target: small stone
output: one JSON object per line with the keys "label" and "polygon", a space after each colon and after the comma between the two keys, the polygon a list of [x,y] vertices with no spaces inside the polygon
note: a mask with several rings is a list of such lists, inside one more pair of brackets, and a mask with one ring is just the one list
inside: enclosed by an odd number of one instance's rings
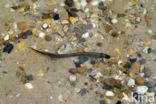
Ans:
{"label": "small stone", "polygon": [[21,34],[23,39],[26,39],[28,36],[32,35],[32,31],[30,30],[29,30],[25,31],[25,32]]}
{"label": "small stone", "polygon": [[60,18],[59,14],[54,14],[53,19],[55,20],[59,20]]}
{"label": "small stone", "polygon": [[146,86],[138,86],[137,89],[137,93],[140,94],[144,94],[148,91],[148,87]]}
{"label": "small stone", "polygon": [[65,0],[65,4],[69,6],[70,7],[72,7],[74,3],[74,1],[72,0]]}
{"label": "small stone", "polygon": [[19,43],[17,45],[19,51],[24,51],[26,47],[25,43],[23,42]]}
{"label": "small stone", "polygon": [[63,95],[59,95],[58,98],[58,99],[60,102],[64,102],[64,100]]}
{"label": "small stone", "polygon": [[145,77],[150,77],[152,74],[151,70],[149,68],[145,68],[144,71]]}
{"label": "small stone", "polygon": [[77,21],[77,19],[73,17],[69,17],[70,22],[73,24]]}
{"label": "small stone", "polygon": [[155,86],[155,82],[151,81],[147,82],[146,85],[150,88],[154,88]]}
{"label": "small stone", "polygon": [[151,42],[149,41],[144,44],[148,47],[152,46],[151,45]]}
{"label": "small stone", "polygon": [[108,34],[111,30],[111,26],[110,25],[106,25],[105,28],[105,30]]}
{"label": "small stone", "polygon": [[82,64],[86,62],[86,60],[87,62],[89,58],[85,56],[80,56],[78,57],[79,61],[79,64]]}
{"label": "small stone", "polygon": [[49,27],[48,24],[44,23],[42,26],[43,29],[47,29]]}
{"label": "small stone", "polygon": [[20,30],[25,30],[27,27],[27,23],[25,22],[19,22],[17,25]]}
{"label": "small stone", "polygon": [[84,33],[82,36],[82,38],[88,38],[89,37],[89,33],[87,32],[88,33]]}
{"label": "small stone", "polygon": [[71,68],[69,71],[70,73],[75,74],[78,72],[77,68]]}
{"label": "small stone", "polygon": [[80,90],[79,93],[81,96],[82,96],[88,93],[88,90],[84,88]]}
{"label": "small stone", "polygon": [[117,101],[116,104],[122,104],[122,102],[121,101]]}
{"label": "small stone", "polygon": [[75,75],[70,75],[69,78],[70,82],[75,82],[77,78],[76,77]]}
{"label": "small stone", "polygon": [[127,85],[131,87],[134,87],[135,83],[135,80],[133,79],[129,79],[128,84]]}
{"label": "small stone", "polygon": [[80,74],[81,74],[85,73],[88,69],[84,67],[80,67],[78,68],[77,69]]}
{"label": "small stone", "polygon": [[26,83],[25,86],[27,89],[33,89],[34,88],[32,84],[30,83]]}
{"label": "small stone", "polygon": [[129,55],[135,54],[134,53],[133,49],[129,49],[128,52]]}
{"label": "small stone", "polygon": [[108,97],[113,97],[115,94],[111,91],[106,91],[105,95]]}
{"label": "small stone", "polygon": [[60,22],[64,25],[70,24],[69,23],[69,21],[67,20],[63,20]]}
{"label": "small stone", "polygon": [[8,44],[4,47],[3,52],[11,53],[12,49],[13,51],[14,46],[13,45],[9,43],[10,44]]}
{"label": "small stone", "polygon": [[119,21],[115,18],[114,18],[110,21],[114,24],[115,24]]}
{"label": "small stone", "polygon": [[4,37],[4,41],[8,41],[9,39],[9,35],[7,35]]}
{"label": "small stone", "polygon": [[51,41],[52,40],[51,36],[47,35],[45,37],[46,42],[47,41]]}
{"label": "small stone", "polygon": [[107,9],[107,7],[103,5],[105,4],[101,1],[100,3],[99,1],[98,8],[98,9],[105,10]]}
{"label": "small stone", "polygon": [[34,79],[33,75],[26,75],[26,81],[29,82],[33,80],[34,80]]}
{"label": "small stone", "polygon": [[139,85],[144,85],[145,83],[145,78],[140,76],[138,77],[136,77],[136,83]]}
{"label": "small stone", "polygon": [[45,33],[41,32],[40,31],[39,36],[40,38],[44,38],[45,37]]}
{"label": "small stone", "polygon": [[37,74],[38,77],[43,77],[44,75],[44,74],[43,70],[39,70],[39,72]]}
{"label": "small stone", "polygon": [[81,4],[82,8],[84,8],[88,5],[87,4],[86,0],[81,0]]}
{"label": "small stone", "polygon": [[135,63],[137,60],[137,58],[131,58],[128,60],[132,63]]}

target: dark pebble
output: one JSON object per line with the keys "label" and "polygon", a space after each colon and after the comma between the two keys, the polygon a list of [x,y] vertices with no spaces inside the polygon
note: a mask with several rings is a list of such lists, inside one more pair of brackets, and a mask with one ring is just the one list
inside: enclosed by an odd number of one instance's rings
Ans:
{"label": "dark pebble", "polygon": [[14,46],[13,45],[9,43],[10,44],[8,44],[4,47],[3,52],[11,53],[12,49],[13,51]]}
{"label": "dark pebble", "polygon": [[90,68],[87,70],[87,73],[91,73],[93,70],[94,69]]}
{"label": "dark pebble", "polygon": [[148,53],[149,55],[152,51],[151,47],[150,49],[149,47],[147,51]]}
{"label": "dark pebble", "polygon": [[156,87],[155,86],[155,82],[151,81],[147,82],[146,85],[150,88]]}
{"label": "dark pebble", "polygon": [[80,90],[79,93],[82,97],[84,95],[89,92],[88,91],[88,90],[84,88]]}
{"label": "dark pebble", "polygon": [[132,64],[136,62],[137,60],[137,58],[130,58],[129,60]]}
{"label": "dark pebble", "polygon": [[79,73],[78,72],[77,68],[72,68],[68,71],[73,74]]}
{"label": "dark pebble", "polygon": [[116,104],[122,104],[122,102],[121,101],[117,101]]}
{"label": "dark pebble", "polygon": [[96,60],[91,59],[90,64],[93,65],[96,63]]}
{"label": "dark pebble", "polygon": [[26,30],[28,31],[24,32],[22,38],[25,39],[29,36],[32,35],[32,31],[30,30]]}
{"label": "dark pebble", "polygon": [[82,65],[78,62],[74,62],[76,68],[80,67]]}
{"label": "dark pebble", "polygon": [[59,14],[54,14],[53,19],[55,20],[59,20],[60,18]]}
{"label": "dark pebble", "polygon": [[83,84],[87,86],[89,84],[86,82]]}
{"label": "dark pebble", "polygon": [[132,63],[128,62],[123,66],[123,67],[127,69],[130,69],[132,65]]}
{"label": "dark pebble", "polygon": [[89,58],[85,56],[79,56],[78,59],[79,59],[79,63],[82,64],[86,62],[86,60],[87,62]]}
{"label": "dark pebble", "polygon": [[51,41],[52,40],[51,36],[47,35],[45,37],[46,42],[47,41]]}
{"label": "dark pebble", "polygon": [[34,80],[34,79],[33,75],[27,75],[26,78],[27,83],[28,82]]}
{"label": "dark pebble", "polygon": [[105,104],[105,101],[104,100],[100,100],[99,103],[100,104]]}
{"label": "dark pebble", "polygon": [[141,53],[137,52],[136,53],[139,58],[142,56]]}
{"label": "dark pebble", "polygon": [[139,100],[139,94],[137,93],[133,93],[133,98],[136,98],[134,99]]}
{"label": "dark pebble", "polygon": [[103,5],[105,4],[103,2],[99,2],[98,7],[98,9],[105,10],[107,9],[107,7]]}
{"label": "dark pebble", "polygon": [[65,0],[65,4],[69,6],[70,7],[72,7],[74,3],[73,0]]}
{"label": "dark pebble", "polygon": [[96,80],[94,76],[93,75],[89,75],[89,79],[92,81]]}
{"label": "dark pebble", "polygon": [[6,71],[2,71],[3,74],[7,74],[7,72]]}

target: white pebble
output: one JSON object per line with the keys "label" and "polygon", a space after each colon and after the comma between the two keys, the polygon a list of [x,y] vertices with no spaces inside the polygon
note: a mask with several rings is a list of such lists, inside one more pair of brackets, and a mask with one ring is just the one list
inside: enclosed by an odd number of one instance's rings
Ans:
{"label": "white pebble", "polygon": [[46,23],[42,25],[43,29],[47,29],[48,27],[48,23],[47,25]]}
{"label": "white pebble", "polygon": [[69,78],[70,82],[75,82],[77,78],[76,77],[75,75],[70,75]]}
{"label": "white pebble", "polygon": [[56,13],[58,11],[57,7],[56,9],[55,7],[53,11]]}
{"label": "white pebble", "polygon": [[59,101],[62,102],[64,101],[63,96],[64,95],[59,95],[58,98]]}
{"label": "white pebble", "polygon": [[13,26],[15,30],[18,28],[17,24],[15,23],[13,23]]}
{"label": "white pebble", "polygon": [[128,84],[128,86],[133,87],[134,87],[135,83],[135,80],[133,79],[129,79]]}
{"label": "white pebble", "polygon": [[45,33],[41,32],[40,31],[39,36],[40,38],[44,38],[45,37]]}
{"label": "white pebble", "polygon": [[150,28],[148,31],[149,34],[152,34],[152,30]]}
{"label": "white pebble", "polygon": [[85,33],[81,36],[84,38],[88,38],[89,37],[89,33],[87,33],[89,32]]}
{"label": "white pebble", "polygon": [[87,4],[86,0],[81,0],[81,4],[84,9],[87,5]]}
{"label": "white pebble", "polygon": [[97,0],[93,0],[91,3],[92,6],[94,6],[98,5],[98,1]]}
{"label": "white pebble", "polygon": [[115,18],[114,18],[110,21],[114,24],[115,24],[119,21]]}
{"label": "white pebble", "polygon": [[137,93],[139,94],[143,94],[147,92],[148,91],[148,87],[146,86],[138,86],[137,89]]}
{"label": "white pebble", "polygon": [[115,94],[111,91],[106,91],[105,95],[109,97],[113,97],[114,95]]}
{"label": "white pebble", "polygon": [[7,35],[4,37],[4,41],[10,40],[9,39],[9,35]]}
{"label": "white pebble", "polygon": [[32,84],[31,83],[27,83],[25,84],[26,88],[31,89],[33,89],[34,88]]}

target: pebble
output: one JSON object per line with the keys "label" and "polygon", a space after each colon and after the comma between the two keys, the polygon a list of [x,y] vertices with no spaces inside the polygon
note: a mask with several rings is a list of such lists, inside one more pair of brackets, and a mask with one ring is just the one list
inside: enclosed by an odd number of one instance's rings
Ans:
{"label": "pebble", "polygon": [[19,51],[24,51],[26,47],[25,43],[23,42],[19,43],[17,45]]}
{"label": "pebble", "polygon": [[59,20],[60,18],[59,14],[54,14],[53,19],[55,20]]}
{"label": "pebble", "polygon": [[114,24],[115,24],[119,21],[115,18],[114,18],[110,21]]}
{"label": "pebble", "polygon": [[115,94],[111,91],[106,91],[105,95],[108,97],[113,97]]}
{"label": "pebble", "polygon": [[155,86],[155,82],[154,81],[150,81],[145,84],[150,88],[156,87]]}
{"label": "pebble", "polygon": [[75,82],[77,78],[76,77],[75,75],[70,75],[69,78],[70,82]]}
{"label": "pebble", "polygon": [[144,71],[145,77],[150,77],[152,75],[152,71],[148,68],[145,68]]}
{"label": "pebble", "polygon": [[78,59],[79,59],[78,63],[81,64],[82,64],[89,60],[89,58],[85,56],[79,56]]}
{"label": "pebble", "polygon": [[131,87],[134,87],[135,83],[135,80],[131,78],[131,79],[128,80],[128,84],[127,85]]}
{"label": "pebble", "polygon": [[85,73],[88,69],[84,67],[80,67],[78,68],[77,69],[80,74],[81,74]]}
{"label": "pebble", "polygon": [[137,89],[137,93],[140,94],[144,94],[148,91],[148,87],[146,86],[138,86]]}
{"label": "pebble", "polygon": [[49,27],[48,24],[44,23],[42,26],[43,29],[47,29]]}
{"label": "pebble", "polygon": [[33,80],[34,80],[34,76],[30,74],[31,75],[27,75],[26,77],[26,81],[29,82]]}
{"label": "pebble", "polygon": [[122,102],[121,101],[117,101],[116,104],[122,104]]}
{"label": "pebble", "polygon": [[29,36],[32,35],[32,31],[30,30],[25,31],[22,35],[22,38],[25,39]]}
{"label": "pebble", "polygon": [[89,37],[89,33],[87,32],[88,33],[84,33],[82,36],[82,38],[88,38]]}
{"label": "pebble", "polygon": [[86,0],[81,0],[81,4],[82,8],[84,8],[88,5],[87,4]]}
{"label": "pebble", "polygon": [[35,87],[30,83],[26,83],[25,86],[27,89],[33,89]]}
{"label": "pebble", "polygon": [[46,42],[47,41],[51,41],[52,40],[51,36],[47,35],[45,37]]}
{"label": "pebble", "polygon": [[139,85],[144,85],[145,83],[145,78],[140,76],[136,77],[136,83]]}
{"label": "pebble", "polygon": [[64,100],[63,95],[59,95],[58,98],[58,99],[60,102],[64,102]]}
{"label": "pebble", "polygon": [[69,71],[70,73],[75,74],[78,72],[77,68],[71,68]]}
{"label": "pebble", "polygon": [[9,35],[7,35],[4,37],[4,41],[8,41],[9,39]]}
{"label": "pebble", "polygon": [[3,52],[11,53],[12,49],[13,51],[14,46],[10,43],[8,44],[4,47]]}
{"label": "pebble", "polygon": [[45,37],[45,33],[41,32],[40,31],[39,36],[40,38],[44,38]]}
{"label": "pebble", "polygon": [[80,95],[82,96],[88,93],[88,90],[84,88],[82,88],[79,92]]}
{"label": "pebble", "polygon": [[70,22],[73,24],[77,21],[77,19],[73,17],[69,17]]}
{"label": "pebble", "polygon": [[23,30],[25,30],[27,27],[27,23],[25,22],[20,22],[17,24],[18,28],[18,29]]}

